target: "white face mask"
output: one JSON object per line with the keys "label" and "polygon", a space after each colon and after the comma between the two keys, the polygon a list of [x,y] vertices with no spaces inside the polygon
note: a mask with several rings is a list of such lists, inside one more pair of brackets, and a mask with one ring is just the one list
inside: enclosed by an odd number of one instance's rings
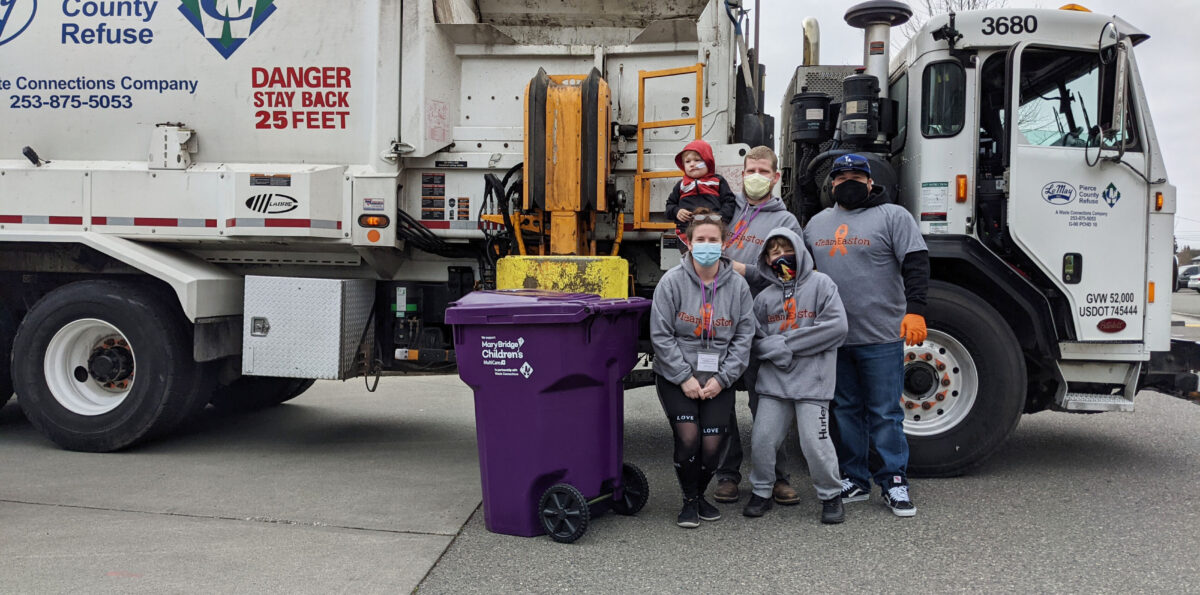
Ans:
{"label": "white face mask", "polygon": [[747,197],[757,200],[766,196],[771,191],[771,179],[761,174],[755,173],[744,177],[743,182],[743,188]]}

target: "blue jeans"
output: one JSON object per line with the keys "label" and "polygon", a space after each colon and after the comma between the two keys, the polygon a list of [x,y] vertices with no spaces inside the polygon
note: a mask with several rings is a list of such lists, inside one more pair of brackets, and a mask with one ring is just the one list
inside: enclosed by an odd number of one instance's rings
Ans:
{"label": "blue jeans", "polygon": [[[869,488],[872,475],[876,484],[886,488],[897,483],[907,483],[906,474],[909,450],[903,427],[904,414],[900,402],[903,386],[903,340],[891,343],[842,347],[838,349],[836,390],[832,410],[837,429],[835,445],[842,475],[864,489]],[[871,447],[878,452],[883,465],[872,474],[867,466]]]}

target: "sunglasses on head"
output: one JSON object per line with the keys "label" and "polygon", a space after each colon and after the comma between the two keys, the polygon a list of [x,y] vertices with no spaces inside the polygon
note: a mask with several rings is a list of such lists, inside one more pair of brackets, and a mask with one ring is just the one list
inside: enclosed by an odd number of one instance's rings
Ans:
{"label": "sunglasses on head", "polygon": [[708,221],[720,223],[722,217],[718,214],[702,214],[700,215],[696,215],[692,218],[696,221]]}

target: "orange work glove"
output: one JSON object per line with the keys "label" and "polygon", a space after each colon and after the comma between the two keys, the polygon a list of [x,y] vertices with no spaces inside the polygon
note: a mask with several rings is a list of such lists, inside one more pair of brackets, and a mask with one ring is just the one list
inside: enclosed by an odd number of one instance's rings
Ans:
{"label": "orange work glove", "polygon": [[906,345],[912,346],[922,342],[926,339],[927,335],[926,323],[924,317],[919,314],[905,314],[901,324],[900,333],[901,338],[905,339]]}

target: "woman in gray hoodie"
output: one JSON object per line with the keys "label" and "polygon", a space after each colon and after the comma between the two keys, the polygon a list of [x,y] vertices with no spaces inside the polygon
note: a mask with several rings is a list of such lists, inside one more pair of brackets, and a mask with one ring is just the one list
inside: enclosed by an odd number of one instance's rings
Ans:
{"label": "woman in gray hoodie", "polygon": [[727,433],[735,397],[733,385],[747,367],[755,328],[750,290],[744,278],[733,270],[730,260],[720,255],[728,232],[719,214],[702,208],[695,212],[685,232],[690,249],[680,264],[665,273],[655,289],[650,320],[650,332],[655,354],[653,367],[659,399],[672,426],[675,444],[673,460],[683,495],[683,506],[676,524],[686,528],[698,527],[701,519],[711,521],[720,520],[720,512],[703,497],[716,468],[722,440]]}
{"label": "woman in gray hoodie", "polygon": [[837,365],[837,348],[844,342],[848,327],[846,315],[836,285],[828,276],[813,270],[813,261],[800,236],[788,228],[781,227],[770,231],[757,264],[759,274],[771,283],[754,298],[754,309],[757,327],[752,354],[759,364],[755,385],[759,400],[752,433],[752,470],[750,476],[753,493],[743,512],[746,517],[761,517],[771,506],[772,489],[776,479],[775,471],[776,453],[795,418],[802,449],[818,496],[823,502],[822,523],[841,523],[844,519],[837,454],[828,429],[829,403],[834,395]]}

